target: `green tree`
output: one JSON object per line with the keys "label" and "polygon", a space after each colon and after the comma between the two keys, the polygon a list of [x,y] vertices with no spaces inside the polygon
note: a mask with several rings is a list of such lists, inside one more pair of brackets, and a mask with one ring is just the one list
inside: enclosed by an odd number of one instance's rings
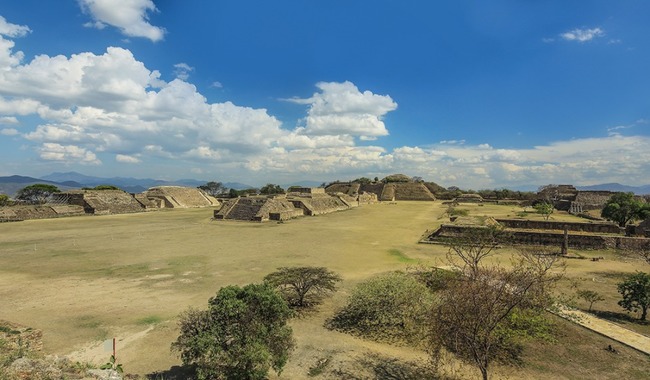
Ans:
{"label": "green tree", "polygon": [[0,207],[5,206],[8,204],[10,199],[8,195],[4,194],[0,194]]}
{"label": "green tree", "polygon": [[578,290],[577,293],[578,297],[579,297],[589,303],[589,307],[587,310],[591,312],[593,304],[596,302],[602,301],[605,299],[600,293],[590,290]]}
{"label": "green tree", "polygon": [[37,204],[41,204],[46,202],[47,198],[53,194],[61,191],[56,186],[49,184],[33,184],[19,190],[16,195],[16,199],[17,199]]}
{"label": "green tree", "polygon": [[618,284],[618,291],[623,298],[617,303],[622,307],[628,311],[635,312],[641,311],[640,320],[646,320],[648,306],[650,306],[650,274],[642,272],[637,272],[627,277],[626,280]]}
{"label": "green tree", "polygon": [[554,207],[551,203],[544,201],[534,204],[534,208],[538,214],[540,214],[545,218],[543,219],[548,220],[553,212],[554,212]]}
{"label": "green tree", "polygon": [[630,222],[650,216],[650,206],[639,199],[632,192],[622,193],[623,192],[613,194],[606,203],[601,213],[601,216],[607,219],[615,222],[619,224],[619,226],[624,227]]}
{"label": "green tree", "polygon": [[221,195],[226,192],[227,189],[223,185],[221,182],[209,181],[211,182],[208,182],[204,185],[198,186],[198,189],[200,189],[204,191],[208,194],[214,197]]}
{"label": "green tree", "polygon": [[197,379],[265,379],[271,367],[279,374],[285,365],[294,346],[291,328],[286,324],[292,313],[280,294],[268,284],[251,284],[243,287],[229,286],[220,289],[216,296],[210,299],[208,310],[197,310],[191,309],[181,314],[179,322],[180,336],[172,345],[172,350],[179,352],[184,365],[195,366]]}
{"label": "green tree", "polygon": [[283,194],[286,192],[278,185],[268,183],[260,189],[260,194],[268,195],[279,194]]}
{"label": "green tree", "polygon": [[280,290],[280,291],[290,306],[301,307],[308,307],[318,304],[326,294],[336,291],[336,284],[341,281],[340,276],[324,267],[281,267],[275,272],[269,274],[263,279],[268,283]]}
{"label": "green tree", "polygon": [[379,340],[397,341],[405,341],[420,344],[425,333],[427,316],[433,303],[433,295],[422,282],[418,281],[415,277],[402,272],[390,272],[372,278],[356,286],[349,297],[348,304],[333,317],[328,323],[328,327],[338,330],[372,338]]}
{"label": "green tree", "polygon": [[95,188],[83,187],[82,190],[100,190],[98,191],[105,190],[122,190],[118,187],[113,185],[104,184],[106,185],[100,185],[93,187]]}

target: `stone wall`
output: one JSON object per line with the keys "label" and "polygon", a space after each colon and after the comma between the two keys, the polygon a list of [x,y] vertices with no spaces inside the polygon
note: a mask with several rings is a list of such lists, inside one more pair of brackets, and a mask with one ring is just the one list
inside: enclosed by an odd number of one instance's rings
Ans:
{"label": "stone wall", "polygon": [[380,195],[379,194],[379,199],[382,201],[395,201],[396,199],[395,195],[396,191],[395,192],[396,184],[394,183],[389,183],[385,185],[384,186]]}
{"label": "stone wall", "polygon": [[373,193],[363,192],[359,194],[358,199],[359,204],[369,204],[378,202],[378,200],[377,195]]}
{"label": "stone wall", "polygon": [[519,219],[496,219],[499,223],[507,228],[520,229],[558,230],[563,231],[565,228],[569,231],[578,231],[601,234],[621,234],[625,231],[613,223],[588,223],[572,222],[550,221],[538,221]]}
{"label": "stone wall", "polygon": [[0,208],[0,222],[22,221],[23,220],[55,218],[69,216],[85,215],[83,207],[74,205],[65,206],[67,205],[22,205],[20,206],[9,206]]}
{"label": "stone wall", "polygon": [[579,191],[574,201],[581,205],[581,209],[585,211],[590,210],[599,210],[603,208],[605,204],[609,199],[615,192],[607,191]]}
{"label": "stone wall", "polygon": [[[586,234],[573,231],[567,234],[569,248],[580,249],[606,249],[610,248],[621,249],[650,249],[650,239],[610,235]],[[531,230],[524,231],[520,230],[509,230],[510,236],[501,243],[505,245],[537,245],[561,248],[564,240],[564,233],[559,231]],[[477,228],[484,228],[474,226],[447,224],[442,224],[440,228],[433,232],[425,235],[421,242],[430,243],[445,243],[449,240],[463,235],[468,229]]]}

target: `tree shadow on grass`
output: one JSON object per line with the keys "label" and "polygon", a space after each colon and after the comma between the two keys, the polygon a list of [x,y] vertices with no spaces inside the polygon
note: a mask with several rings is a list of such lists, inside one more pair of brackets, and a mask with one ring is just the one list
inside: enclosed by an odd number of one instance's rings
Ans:
{"label": "tree shadow on grass", "polygon": [[599,271],[595,272],[590,272],[588,273],[589,275],[598,276],[606,278],[611,279],[622,281],[629,277],[631,273],[630,272],[616,271]]}
{"label": "tree shadow on grass", "polygon": [[193,367],[181,366],[172,366],[170,369],[162,371],[157,371],[146,375],[146,380],[191,380],[196,379],[196,372]]}
{"label": "tree shadow on grass", "polygon": [[603,319],[616,323],[627,323],[643,325],[648,325],[649,321],[643,321],[628,314],[629,313],[607,311],[593,310],[590,312],[597,317]]}
{"label": "tree shadow on grass", "polygon": [[430,380],[439,379],[439,377],[435,376],[431,369],[417,363],[397,360],[399,359],[389,358],[377,355],[369,355],[361,361],[362,365],[366,366],[372,370],[377,380]]}

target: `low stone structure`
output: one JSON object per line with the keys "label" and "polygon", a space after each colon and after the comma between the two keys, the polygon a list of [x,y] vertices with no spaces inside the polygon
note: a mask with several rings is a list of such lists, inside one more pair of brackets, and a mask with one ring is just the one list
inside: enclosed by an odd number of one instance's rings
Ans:
{"label": "low stone structure", "polygon": [[538,192],[538,199],[542,201],[549,201],[553,203],[556,210],[567,211],[573,214],[579,214],[588,211],[599,210],[603,208],[606,203],[616,192],[608,191],[586,190],[578,190],[572,185],[547,185]]}
{"label": "low stone structure", "polygon": [[495,220],[506,228],[517,229],[552,230],[561,231],[565,229],[569,231],[576,231],[597,234],[620,234],[624,233],[624,229],[621,229],[617,224],[608,222],[594,222],[590,223],[578,222],[548,221],[544,221],[520,219],[497,219]]}
{"label": "low stone structure", "polygon": [[470,229],[483,228],[489,224],[497,223],[505,228],[508,233],[507,239],[500,243],[507,245],[536,245],[562,247],[565,241],[565,233],[568,247],[579,249],[604,249],[608,248],[627,249],[650,248],[650,239],[637,237],[628,237],[623,235],[624,231],[615,224],[607,223],[587,223],[569,222],[537,221],[510,219],[500,219],[496,220],[489,218],[488,222],[483,222],[483,225],[478,225],[475,221],[467,222],[467,218],[459,218],[450,224],[443,224],[435,231],[426,233],[420,243],[436,243],[445,244],[450,240],[467,233]]}
{"label": "low stone structure", "polygon": [[650,238],[650,218],[647,218],[636,226],[633,227],[633,229],[632,234],[636,236],[641,236],[645,237]]}
{"label": "low stone structure", "polygon": [[336,195],[326,194],[323,188],[292,188],[292,192],[287,194],[268,197],[264,196],[243,197],[226,200],[219,210],[214,211],[214,220],[236,220],[261,222],[270,220],[283,221],[298,217],[319,215],[348,209],[359,205],[359,199],[343,193]]}
{"label": "low stone structure", "polygon": [[144,206],[134,198],[131,194],[121,190],[75,190],[67,192],[59,193],[53,195],[53,203],[81,206],[87,214],[99,215],[118,214],[141,212],[144,211]]}
{"label": "low stone structure", "polygon": [[0,210],[0,222],[8,222],[35,219],[57,218],[61,217],[85,215],[84,207],[72,205],[19,205],[21,206],[1,207]]}
{"label": "low stone structure", "polygon": [[478,194],[461,194],[452,201],[455,203],[481,203],[483,202],[483,198]]}
{"label": "low stone structure", "polygon": [[219,206],[219,201],[198,188],[193,188],[177,186],[160,186],[150,188],[136,198],[143,200],[143,204],[146,202],[150,204],[153,203],[159,208],[186,208],[209,207]]}

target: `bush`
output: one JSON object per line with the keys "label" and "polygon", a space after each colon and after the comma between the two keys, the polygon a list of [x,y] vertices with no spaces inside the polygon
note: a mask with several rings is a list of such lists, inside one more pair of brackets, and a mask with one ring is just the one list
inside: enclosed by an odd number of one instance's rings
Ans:
{"label": "bush", "polygon": [[180,335],[172,345],[172,350],[179,352],[184,365],[196,367],[196,379],[266,379],[269,367],[280,373],[287,361],[289,354],[294,346],[291,328],[286,324],[292,313],[285,301],[269,284],[252,284],[244,287],[232,286],[221,288],[215,297],[209,299],[209,310],[188,310],[181,315],[179,323]]}
{"label": "bush", "polygon": [[423,283],[403,272],[392,272],[374,277],[358,285],[353,291],[346,306],[335,315],[328,323],[328,327],[345,332],[380,340],[419,343],[424,332],[424,323],[426,315],[432,304],[433,295]]}

